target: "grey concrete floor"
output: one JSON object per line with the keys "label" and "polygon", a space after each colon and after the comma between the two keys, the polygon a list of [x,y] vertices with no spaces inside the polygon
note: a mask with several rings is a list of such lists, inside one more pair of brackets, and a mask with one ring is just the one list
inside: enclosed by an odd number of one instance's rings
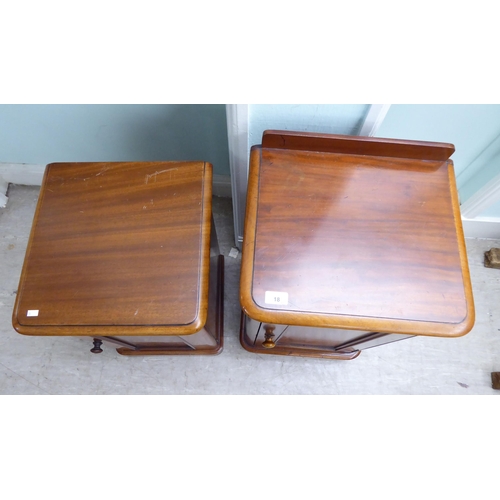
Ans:
{"label": "grey concrete floor", "polygon": [[90,354],[91,339],[63,337],[30,337],[17,334],[12,326],[11,317],[21,269],[39,191],[38,187],[10,185],[8,206],[0,211],[0,394],[277,394],[319,394],[472,395],[500,394],[491,387],[491,371],[500,371],[500,271],[483,267],[483,252],[500,245],[499,240],[467,240],[467,244],[476,308],[476,325],[469,334],[459,339],[414,338],[367,350],[353,361],[338,361],[292,357],[258,355],[246,352],[240,345],[238,336],[240,313],[238,295],[240,258],[227,257],[234,243],[231,199],[214,198],[214,214],[221,250],[225,257],[225,349],[219,356],[159,356],[129,357],[121,356],[108,345],[101,355]]}

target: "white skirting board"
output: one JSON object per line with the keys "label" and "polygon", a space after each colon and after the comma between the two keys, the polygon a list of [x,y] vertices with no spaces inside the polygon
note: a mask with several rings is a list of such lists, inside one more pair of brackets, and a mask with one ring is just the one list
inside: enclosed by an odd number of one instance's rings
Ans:
{"label": "white skirting board", "polygon": [[219,197],[232,198],[232,192],[231,179],[230,175],[223,175],[213,174],[213,195]]}
{"label": "white skirting board", "polygon": [[41,185],[46,165],[36,164],[26,164],[4,163],[0,163],[0,176],[8,183],[24,185]]}
{"label": "white skirting board", "polygon": [[24,164],[0,163],[0,207],[5,207],[7,203],[7,190],[10,183],[14,184],[29,185],[41,185],[45,169],[45,165],[35,164]]}
{"label": "white skirting board", "polygon": [[472,219],[462,218],[462,223],[465,237],[468,238],[493,239],[500,239],[500,218],[489,218],[485,217],[481,218]]}
{"label": "white skirting board", "polygon": [[7,202],[7,198],[8,182],[4,180],[2,176],[0,174],[0,208],[6,206]]}

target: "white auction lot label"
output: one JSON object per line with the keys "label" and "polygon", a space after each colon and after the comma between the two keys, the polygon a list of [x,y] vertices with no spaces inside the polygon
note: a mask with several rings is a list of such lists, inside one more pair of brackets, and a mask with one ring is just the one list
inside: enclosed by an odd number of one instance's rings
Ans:
{"label": "white auction lot label", "polygon": [[265,303],[268,304],[283,305],[287,305],[288,303],[288,292],[266,291],[265,294]]}

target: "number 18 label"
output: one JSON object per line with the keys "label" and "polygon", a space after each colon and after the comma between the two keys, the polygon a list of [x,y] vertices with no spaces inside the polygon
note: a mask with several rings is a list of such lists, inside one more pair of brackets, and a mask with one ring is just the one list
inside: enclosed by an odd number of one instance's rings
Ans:
{"label": "number 18 label", "polygon": [[288,303],[288,293],[286,292],[266,291],[265,294],[265,303],[268,304],[283,305],[287,305]]}

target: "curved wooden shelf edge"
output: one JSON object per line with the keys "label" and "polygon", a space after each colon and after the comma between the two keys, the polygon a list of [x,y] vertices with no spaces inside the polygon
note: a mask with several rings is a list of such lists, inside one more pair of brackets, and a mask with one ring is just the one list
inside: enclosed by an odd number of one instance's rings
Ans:
{"label": "curved wooden shelf edge", "polygon": [[22,335],[35,336],[110,336],[119,335],[124,337],[129,336],[145,335],[152,336],[176,336],[181,335],[185,336],[192,335],[198,332],[205,325],[198,318],[192,323],[188,325],[170,326],[149,326],[143,325],[139,326],[131,325],[108,325],[62,326],[56,325],[32,326],[20,325],[17,318],[13,317],[13,326],[16,331]]}
{"label": "curved wooden shelf edge", "polygon": [[326,134],[311,132],[299,132],[275,130],[264,130],[262,140],[262,148],[299,150],[348,154],[408,158],[426,160],[447,160],[455,151],[454,144],[444,143],[358,136]]}

